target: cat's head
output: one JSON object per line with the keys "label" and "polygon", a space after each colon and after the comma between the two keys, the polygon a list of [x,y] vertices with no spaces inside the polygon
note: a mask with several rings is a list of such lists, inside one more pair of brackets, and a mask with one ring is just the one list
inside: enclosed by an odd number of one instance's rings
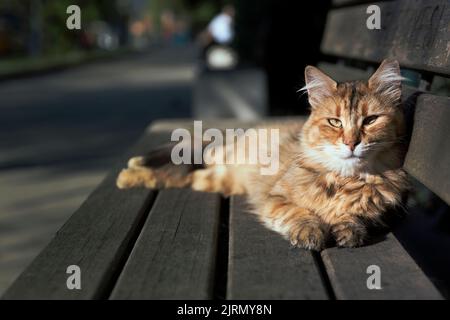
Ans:
{"label": "cat's head", "polygon": [[367,82],[358,81],[338,83],[315,67],[307,66],[305,70],[305,80],[306,84],[303,89],[308,92],[308,99],[312,109],[311,114],[303,129],[302,136],[302,142],[305,152],[309,158],[330,170],[335,171],[343,175],[353,175],[363,168],[373,167],[383,154],[385,159],[393,159],[398,153],[398,143],[404,135],[404,122],[403,113],[400,107],[401,93],[401,80],[399,64],[396,60],[384,60],[378,69]]}

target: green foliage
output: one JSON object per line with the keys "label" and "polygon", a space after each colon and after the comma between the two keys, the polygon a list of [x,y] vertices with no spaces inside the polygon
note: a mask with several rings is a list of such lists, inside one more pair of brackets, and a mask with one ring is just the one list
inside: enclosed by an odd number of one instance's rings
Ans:
{"label": "green foliage", "polygon": [[193,8],[191,10],[191,15],[192,23],[194,31],[199,31],[207,26],[211,19],[220,11],[220,7],[218,6],[217,2],[213,1],[203,1]]}
{"label": "green foliage", "polygon": [[[92,1],[74,0],[49,0],[43,2],[41,12],[43,19],[43,24],[42,28],[44,45],[44,53],[64,53],[78,48],[78,38],[80,34],[80,31],[68,30],[66,27],[66,20],[68,16],[66,10],[68,6],[74,4],[80,6],[82,14],[82,26],[85,27],[91,22],[102,18],[100,3],[106,4],[105,1],[100,1],[96,0]],[[109,3],[112,4],[111,0]]]}

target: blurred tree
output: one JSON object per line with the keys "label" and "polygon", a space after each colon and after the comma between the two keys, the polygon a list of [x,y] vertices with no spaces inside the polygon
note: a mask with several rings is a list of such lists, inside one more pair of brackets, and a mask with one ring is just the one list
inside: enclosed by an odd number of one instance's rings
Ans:
{"label": "blurred tree", "polygon": [[[42,28],[44,53],[48,54],[61,53],[66,52],[75,48],[78,46],[78,38],[81,31],[75,30],[68,30],[66,27],[66,20],[68,16],[66,12],[67,7],[72,4],[80,5],[77,1],[63,0],[58,1],[47,1],[43,2],[40,14],[43,18],[43,24]],[[82,19],[82,28],[85,28],[86,16],[93,15],[95,8],[94,6],[89,6],[88,8],[82,7],[81,15]],[[97,18],[96,13],[93,18]]]}
{"label": "blurred tree", "polygon": [[[20,23],[20,28],[16,28],[12,30],[8,29],[10,32],[9,38],[14,39],[19,39],[23,37],[27,40],[22,43],[22,50],[17,50],[16,53],[27,53],[31,55],[50,54],[55,54],[62,53],[81,48],[81,43],[80,39],[90,24],[97,21],[103,21],[119,35],[122,44],[127,44],[127,39],[129,12],[129,7],[137,0],[23,0],[19,1],[15,0],[0,0],[0,33],[1,35],[2,18],[7,17],[15,17]],[[67,7],[73,4],[80,6],[82,18],[82,30],[68,30],[66,27],[66,20],[68,16],[66,12]],[[151,1],[149,0],[139,0],[142,1]]]}
{"label": "blurred tree", "polygon": [[208,24],[215,15],[220,12],[221,8],[225,3],[229,3],[231,1],[215,0],[185,0],[185,5],[188,11],[191,18],[192,31],[195,34],[205,29]]}
{"label": "blurred tree", "polygon": [[29,32],[28,5],[25,1],[3,0],[0,3],[0,55],[23,54],[26,52],[27,48],[26,44]]}
{"label": "blurred tree", "polygon": [[214,16],[220,9],[219,3],[216,1],[204,1],[191,4],[190,5],[192,24],[192,31],[195,33],[202,31],[208,24]]}
{"label": "blurred tree", "polygon": [[[103,0],[45,0],[43,4],[42,14],[45,22],[44,27],[44,46],[46,53],[59,53],[81,48],[80,37],[85,32],[87,27],[94,22],[101,21],[105,22],[113,28],[120,36],[121,40],[121,44],[126,44],[127,14],[127,3],[117,1]],[[78,31],[76,30],[69,30],[65,27],[67,17],[66,8],[72,4],[78,5],[81,9],[82,19],[82,29]]]}

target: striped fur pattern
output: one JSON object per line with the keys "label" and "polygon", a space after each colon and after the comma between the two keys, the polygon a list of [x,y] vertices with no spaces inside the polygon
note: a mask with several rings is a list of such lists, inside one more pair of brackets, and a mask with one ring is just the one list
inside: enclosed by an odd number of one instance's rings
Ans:
{"label": "striped fur pattern", "polygon": [[180,187],[189,186],[195,190],[210,192],[220,192],[225,195],[246,194],[254,212],[267,227],[278,232],[296,246],[313,250],[321,250],[331,238],[338,246],[353,247],[362,245],[367,238],[368,223],[381,224],[384,216],[390,209],[401,206],[401,196],[408,186],[407,177],[402,168],[405,132],[403,114],[400,104],[401,80],[398,62],[394,60],[385,60],[371,78],[366,82],[361,81],[337,83],[318,69],[310,66],[305,69],[306,89],[312,111],[306,123],[294,123],[275,126],[280,129],[280,163],[277,175],[261,176],[258,165],[211,165],[181,174],[169,169],[160,170],[145,166],[145,157],[130,158],[129,168],[122,171],[116,182],[120,188],[143,186],[151,188]]}

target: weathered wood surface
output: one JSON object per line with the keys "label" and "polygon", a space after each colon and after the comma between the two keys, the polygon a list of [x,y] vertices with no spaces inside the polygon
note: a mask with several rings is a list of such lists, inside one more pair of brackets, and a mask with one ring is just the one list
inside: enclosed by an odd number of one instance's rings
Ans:
{"label": "weathered wood surface", "polygon": [[220,202],[220,196],[216,194],[208,194],[185,189],[168,189],[161,191],[158,195],[136,244],[114,289],[111,298],[116,299],[209,299],[213,298],[214,275],[218,234]]}
{"label": "weathered wood surface", "polygon": [[[321,255],[327,272],[337,299],[442,299],[441,295],[434,286],[400,244],[392,234],[388,234],[384,240],[363,247],[350,249],[330,248],[322,251]],[[380,267],[381,283],[381,290],[367,288],[367,280],[372,273],[367,273],[367,268],[372,265]]]}
{"label": "weathered wood surface", "polygon": [[427,94],[418,96],[415,111],[413,131],[412,136],[404,166],[407,171],[450,205],[450,172],[449,168],[450,162],[450,97],[440,97]]}
{"label": "weathered wood surface", "polygon": [[333,64],[325,62],[320,62],[317,67],[338,82],[342,82],[356,80],[368,80],[371,74],[369,71],[361,69],[354,68],[339,64]]}
{"label": "weathered wood surface", "polygon": [[369,0],[333,0],[332,2],[333,6],[338,6],[351,5],[365,3],[373,3],[373,1]]}
{"label": "weathered wood surface", "polygon": [[[110,287],[120,272],[134,238],[144,219],[154,196],[152,191],[143,189],[119,190],[114,183],[120,169],[126,165],[126,160],[132,155],[139,154],[159,145],[171,137],[164,133],[153,133],[151,137],[147,133],[124,158],[122,162],[117,166],[56,234],[54,238],[49,244],[4,294],[3,299],[89,299],[104,298],[109,295]],[[66,271],[69,265],[78,265],[81,269],[81,280],[82,290],[69,290],[66,285],[66,281],[69,275]]]}
{"label": "weathered wood surface", "polygon": [[322,43],[322,52],[331,55],[373,62],[378,62],[388,57],[397,59],[403,67],[433,72],[446,75],[450,74],[450,61],[449,48],[450,34],[449,30],[450,14],[450,5],[447,0],[401,0],[397,1],[375,2],[381,8],[381,30],[371,30],[367,28],[366,21],[369,16],[366,12],[368,4],[346,7],[330,10]]}
{"label": "weathered wood surface", "polygon": [[230,211],[229,260],[227,295],[227,299],[327,299],[328,295],[319,270],[311,252],[291,247],[289,243],[278,234],[265,228],[256,218],[256,216],[248,212],[248,207],[243,197],[236,196],[231,198]]}

